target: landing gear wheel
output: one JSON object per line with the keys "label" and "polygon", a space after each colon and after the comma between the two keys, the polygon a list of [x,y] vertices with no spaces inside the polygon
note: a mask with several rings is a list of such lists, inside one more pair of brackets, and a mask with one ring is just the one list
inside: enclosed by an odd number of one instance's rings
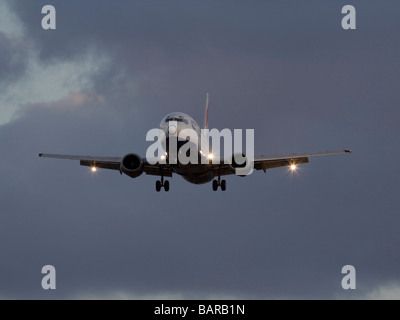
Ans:
{"label": "landing gear wheel", "polygon": [[217,180],[213,180],[212,186],[213,190],[213,191],[217,191],[218,189],[219,184]]}
{"label": "landing gear wheel", "polygon": [[226,180],[222,180],[220,186],[221,186],[221,190],[224,191],[226,190]]}
{"label": "landing gear wheel", "polygon": [[156,183],[156,191],[159,192],[160,192],[162,185],[161,186],[161,181],[157,180]]}
{"label": "landing gear wheel", "polygon": [[169,181],[165,181],[164,184],[164,189],[167,193],[169,190],[170,186]]}

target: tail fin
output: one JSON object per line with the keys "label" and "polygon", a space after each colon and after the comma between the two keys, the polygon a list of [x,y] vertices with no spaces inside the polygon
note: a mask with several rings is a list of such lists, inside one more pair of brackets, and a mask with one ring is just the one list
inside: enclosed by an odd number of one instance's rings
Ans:
{"label": "tail fin", "polygon": [[204,129],[208,129],[208,121],[209,105],[209,95],[207,92],[206,97],[206,105],[205,114],[204,125]]}

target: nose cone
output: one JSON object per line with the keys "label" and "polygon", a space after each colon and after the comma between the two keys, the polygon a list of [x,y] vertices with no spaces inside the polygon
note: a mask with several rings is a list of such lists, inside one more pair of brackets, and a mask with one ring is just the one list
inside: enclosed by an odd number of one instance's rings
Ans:
{"label": "nose cone", "polygon": [[186,114],[179,112],[175,112],[167,115],[161,120],[160,126],[161,130],[165,133],[166,137],[178,137],[181,131],[185,129],[192,129],[197,130],[197,125],[193,119]]}
{"label": "nose cone", "polygon": [[168,127],[168,131],[169,135],[176,135],[177,133],[177,129],[176,125],[175,125],[171,123],[170,123]]}

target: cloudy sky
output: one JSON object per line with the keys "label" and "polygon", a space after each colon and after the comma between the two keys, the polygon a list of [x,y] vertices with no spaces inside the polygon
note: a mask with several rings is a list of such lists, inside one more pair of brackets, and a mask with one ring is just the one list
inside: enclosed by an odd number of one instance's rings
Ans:
{"label": "cloudy sky", "polygon": [[[400,185],[398,169],[400,50],[400,3],[385,0],[317,1],[150,0],[146,1],[65,0],[54,2],[57,12],[57,30],[46,31],[41,28],[41,7],[54,1],[0,0],[0,299],[132,298],[136,299],[167,298],[323,299],[400,298],[400,212],[399,207]],[[171,178],[171,192],[155,193],[155,177],[144,175],[136,179],[103,170],[94,175],[75,162],[37,158],[38,152],[119,156],[134,152],[144,155],[148,146],[144,134],[157,126],[164,115],[173,111],[187,112],[201,123],[207,91],[211,96],[210,128],[255,128],[255,154],[269,154],[331,150],[353,148],[353,154],[314,159],[291,175],[286,168],[254,173],[247,178],[227,177],[227,192],[213,192],[210,184],[198,186],[189,184],[177,175]],[[41,288],[41,267],[49,264],[55,266],[57,273],[57,290],[47,292]],[[357,30],[345,31],[341,28],[342,6],[353,3],[357,10]],[[357,271],[357,290],[344,291],[341,286],[343,265],[354,265]]]}

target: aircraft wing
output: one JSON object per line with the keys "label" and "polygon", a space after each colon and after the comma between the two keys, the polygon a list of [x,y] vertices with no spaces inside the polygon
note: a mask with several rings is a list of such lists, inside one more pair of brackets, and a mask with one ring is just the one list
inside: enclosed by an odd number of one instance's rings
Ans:
{"label": "aircraft wing", "polygon": [[351,150],[347,149],[346,150],[330,151],[321,152],[307,153],[293,154],[283,155],[263,156],[255,157],[254,162],[254,170],[262,170],[266,171],[267,169],[279,167],[284,166],[296,165],[309,162],[309,157],[324,156],[340,154],[351,153]]}
{"label": "aircraft wing", "polygon": [[[345,149],[346,150],[331,151],[308,153],[298,153],[283,155],[259,156],[254,158],[254,170],[263,170],[264,172],[268,169],[280,167],[285,166],[297,165],[309,162],[309,157],[325,156],[332,155],[340,154],[351,153],[351,150]],[[218,165],[215,165],[213,169],[216,175],[220,174],[221,175],[228,175],[233,174],[230,166],[226,164],[222,164]]]}
{"label": "aircraft wing", "polygon": [[[70,155],[50,154],[46,154],[40,153],[39,157],[59,159],[74,160],[80,161],[80,165],[83,166],[93,167],[105,169],[116,170],[121,172],[121,165],[122,157],[102,157],[92,156]],[[149,175],[153,175],[171,177],[172,175],[172,170],[168,167],[164,165],[153,165],[147,162],[146,159],[143,159],[144,165],[144,172]]]}
{"label": "aircraft wing", "polygon": [[120,170],[120,164],[123,158],[119,157],[102,157],[90,156],[70,155],[50,154],[46,154],[40,153],[39,157],[59,159],[76,160],[80,161],[80,165],[85,166],[90,166],[90,167],[94,166],[98,168],[108,169],[115,170]]}

